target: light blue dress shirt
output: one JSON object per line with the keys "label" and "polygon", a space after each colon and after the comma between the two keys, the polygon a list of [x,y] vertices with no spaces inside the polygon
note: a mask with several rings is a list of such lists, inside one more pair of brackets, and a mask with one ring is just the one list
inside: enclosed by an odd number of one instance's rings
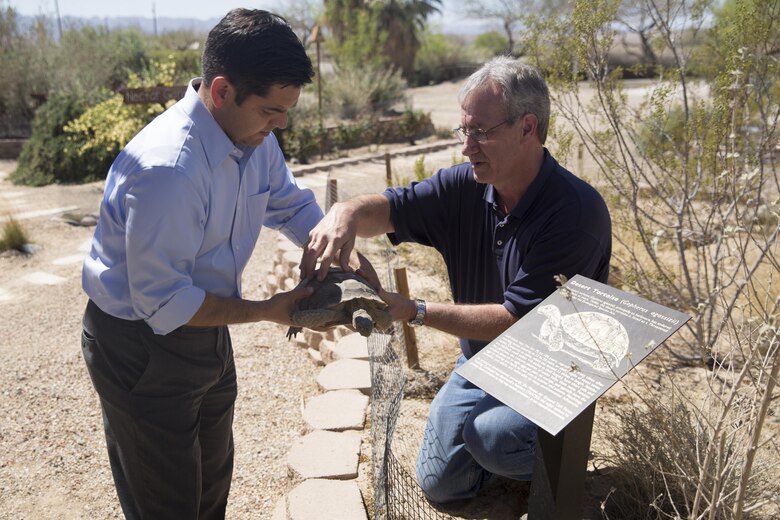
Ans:
{"label": "light blue dress shirt", "polygon": [[298,186],[284,159],[276,138],[271,134],[256,148],[234,145],[199,98],[196,89],[201,80],[195,79],[188,87],[184,98],[158,117],[134,137],[116,159],[108,172],[98,225],[83,267],[82,286],[89,297],[106,313],[127,320],[145,320],[156,334],[166,334],[189,321],[201,305],[207,292],[224,297],[241,297],[241,274],[249,260],[263,225],[279,230],[299,246],[307,240],[308,233],[323,215],[311,191]]}

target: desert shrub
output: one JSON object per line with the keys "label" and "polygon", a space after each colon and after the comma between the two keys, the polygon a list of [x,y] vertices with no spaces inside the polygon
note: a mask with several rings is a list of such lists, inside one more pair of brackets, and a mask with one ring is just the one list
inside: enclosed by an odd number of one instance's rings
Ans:
{"label": "desert shrub", "polygon": [[81,115],[87,108],[87,101],[76,93],[55,95],[36,111],[30,139],[26,142],[18,158],[17,168],[8,176],[13,183],[35,186],[45,185],[61,180],[73,180],[81,177],[80,164],[69,150],[70,143],[63,129],[67,123]]}
{"label": "desert shrub", "polygon": [[116,90],[125,84],[131,74],[140,75],[149,66],[150,60],[147,53],[149,49],[149,40],[139,29],[131,28],[111,30],[101,27],[85,26],[65,31],[59,45],[52,49],[54,55],[51,73],[53,78],[52,91],[75,90],[89,96],[102,89]]}
{"label": "desert shrub", "polygon": [[0,8],[0,80],[0,137],[24,137],[29,135],[35,111],[44,101],[49,92],[52,81],[50,77],[51,67],[54,65],[48,51],[54,44],[47,31],[43,19],[37,19],[34,26],[26,30],[19,26],[17,13],[11,8]]}
{"label": "desert shrub", "polygon": [[[17,168],[10,177],[13,182],[31,185],[43,185],[56,182],[88,182],[104,178],[111,164],[120,151],[134,135],[164,109],[158,104],[124,105],[122,95],[103,90],[89,101],[96,103],[89,107],[84,98],[75,94],[54,96],[38,111],[30,140],[25,145],[19,158]],[[142,87],[158,85],[171,86],[176,73],[175,65],[171,62],[159,64],[152,62],[146,68],[148,76],[144,79],[132,73],[127,83],[129,87]]]}
{"label": "desert shrub", "polygon": [[[66,180],[74,182],[84,182],[105,178],[111,163],[132,137],[165,109],[158,103],[144,104],[124,104],[122,94],[115,94],[104,101],[89,108],[77,118],[62,127],[68,139],[68,151],[81,168],[79,177],[59,180]],[[169,55],[169,61],[162,63],[151,62],[146,71],[147,76],[142,78],[134,74],[129,75],[128,87],[173,86],[176,76],[176,64]],[[168,101],[169,107],[175,101]]]}
{"label": "desert shrub", "polygon": [[277,130],[275,133],[285,156],[289,160],[305,164],[309,162],[311,158],[320,153],[324,134],[324,130],[316,123],[312,124],[307,123],[291,127],[281,132]]}
{"label": "desert shrub", "polygon": [[407,108],[401,115],[398,123],[401,136],[405,138],[409,144],[414,145],[416,140],[426,135],[430,135],[430,128],[432,125],[430,114],[422,111]]}
{"label": "desert shrub", "polygon": [[[201,72],[201,52],[197,49],[185,49],[181,50],[164,47],[159,47],[149,51],[150,64],[168,63],[172,65],[175,71],[173,76],[170,80],[171,86],[186,85],[192,78],[200,76]],[[141,74],[145,77],[149,77],[150,73],[145,71]]]}
{"label": "desert shrub", "polygon": [[348,119],[356,119],[387,110],[405,99],[406,82],[402,79],[399,73],[377,63],[368,63],[361,66],[357,66],[346,63],[336,66],[335,72],[323,80],[325,97],[328,103],[328,111],[339,118]]}
{"label": "desert shrub", "polygon": [[3,224],[2,235],[0,235],[0,251],[5,251],[12,250],[23,251],[23,246],[29,243],[29,238],[27,233],[18,221],[11,216],[9,216]]}
{"label": "desert shrub", "polygon": [[[717,67],[703,84],[690,78],[688,66],[695,51],[688,45],[712,20],[711,4],[689,1],[671,4],[649,0],[639,4],[648,16],[660,17],[657,53],[672,56],[676,62],[648,87],[645,102],[629,102],[622,69],[610,66],[610,52],[614,45],[617,3],[587,0],[577,2],[569,19],[551,19],[529,42],[555,42],[532,57],[550,82],[554,108],[561,120],[555,139],[572,143],[575,138],[594,162],[598,185],[610,207],[613,224],[613,265],[619,274],[612,283],[690,315],[692,319],[652,359],[669,364],[663,372],[670,386],[686,390],[670,405],[667,392],[651,385],[627,393],[642,409],[621,414],[620,434],[612,438],[615,471],[630,476],[620,491],[622,504],[635,503],[635,512],[613,513],[615,518],[776,518],[777,508],[766,498],[779,496],[777,428],[767,421],[771,403],[778,398],[776,385],[780,364],[777,323],[780,312],[777,281],[779,220],[770,218],[758,227],[760,208],[772,209],[779,196],[776,143],[779,65],[775,56],[780,24],[777,3],[760,0],[739,1],[726,24],[716,23],[710,29],[719,45]],[[586,75],[594,95],[582,96],[580,76]],[[698,388],[684,387],[684,378],[701,378]]]}
{"label": "desert shrub", "polygon": [[96,103],[101,100],[103,90],[113,90],[125,84],[130,73],[140,74],[151,63],[148,54],[151,40],[138,29],[116,29],[109,31],[104,27],[67,25],[60,39],[56,38],[57,31],[51,19],[39,16],[29,28],[22,28],[14,10],[10,8],[0,8],[0,67],[3,71],[0,81],[0,133],[6,135],[27,136],[31,134],[35,110],[51,96],[62,94],[75,94]]}
{"label": "desert shrub", "polygon": [[490,31],[481,34],[476,37],[472,43],[473,47],[483,55],[487,57],[491,57],[500,55],[506,53],[509,45],[507,37],[499,31]]}
{"label": "desert shrub", "polygon": [[415,71],[411,86],[435,84],[454,79],[462,75],[460,71],[460,64],[474,60],[465,46],[459,39],[426,29],[422,36],[421,45],[415,57]]}

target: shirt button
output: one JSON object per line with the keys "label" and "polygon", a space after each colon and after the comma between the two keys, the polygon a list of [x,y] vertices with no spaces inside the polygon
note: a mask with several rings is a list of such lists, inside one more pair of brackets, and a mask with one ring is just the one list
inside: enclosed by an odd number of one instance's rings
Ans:
{"label": "shirt button", "polygon": [[500,246],[504,243],[503,242],[502,240],[498,240],[497,243],[498,246]]}

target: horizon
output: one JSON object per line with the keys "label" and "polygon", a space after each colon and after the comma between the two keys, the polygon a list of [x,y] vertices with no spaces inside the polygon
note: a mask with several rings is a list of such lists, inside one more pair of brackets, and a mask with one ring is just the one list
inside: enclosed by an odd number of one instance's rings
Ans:
{"label": "horizon", "polygon": [[[282,14],[291,5],[288,0],[243,1],[230,0],[221,3],[205,0],[162,0],[134,2],[107,0],[0,0],[0,6],[13,8],[20,16],[43,16],[56,18],[58,14],[62,18],[70,17],[91,19],[120,18],[139,18],[154,19],[169,18],[176,19],[219,20],[231,9],[241,7],[264,9]],[[467,29],[475,26],[476,20],[463,20],[460,12],[454,7],[460,5],[454,0],[442,0],[441,13],[432,15],[429,19],[429,23],[446,27],[456,27],[461,26]]]}

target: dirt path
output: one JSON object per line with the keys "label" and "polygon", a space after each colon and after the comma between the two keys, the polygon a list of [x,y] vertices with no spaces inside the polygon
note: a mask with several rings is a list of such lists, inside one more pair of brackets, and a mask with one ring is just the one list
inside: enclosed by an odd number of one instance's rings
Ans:
{"label": "dirt path", "polygon": [[[105,519],[122,518],[114,490],[105,448],[98,402],[83,361],[80,346],[80,324],[86,297],[80,287],[81,265],[95,228],[68,225],[57,218],[65,212],[89,213],[98,211],[103,183],[33,188],[12,185],[6,178],[16,163],[0,160],[0,220],[12,214],[40,249],[32,255],[3,255],[0,259],[0,352],[4,367],[0,374],[0,519]],[[228,514],[233,519],[269,519],[277,500],[292,488],[286,461],[290,444],[307,430],[300,413],[301,401],[319,391],[314,380],[318,370],[304,351],[286,342],[283,326],[263,323],[231,327],[237,365],[239,390],[234,427],[236,446],[235,469]],[[341,198],[383,189],[385,181],[385,161],[377,161],[311,174],[299,179],[312,189],[323,206],[327,178],[338,178]],[[247,298],[259,298],[277,243],[278,233],[265,228],[242,280]],[[393,170],[410,179],[416,155],[393,159]],[[425,162],[431,168],[451,164],[452,149],[433,153]],[[425,277],[417,277],[412,284],[425,283]]]}

